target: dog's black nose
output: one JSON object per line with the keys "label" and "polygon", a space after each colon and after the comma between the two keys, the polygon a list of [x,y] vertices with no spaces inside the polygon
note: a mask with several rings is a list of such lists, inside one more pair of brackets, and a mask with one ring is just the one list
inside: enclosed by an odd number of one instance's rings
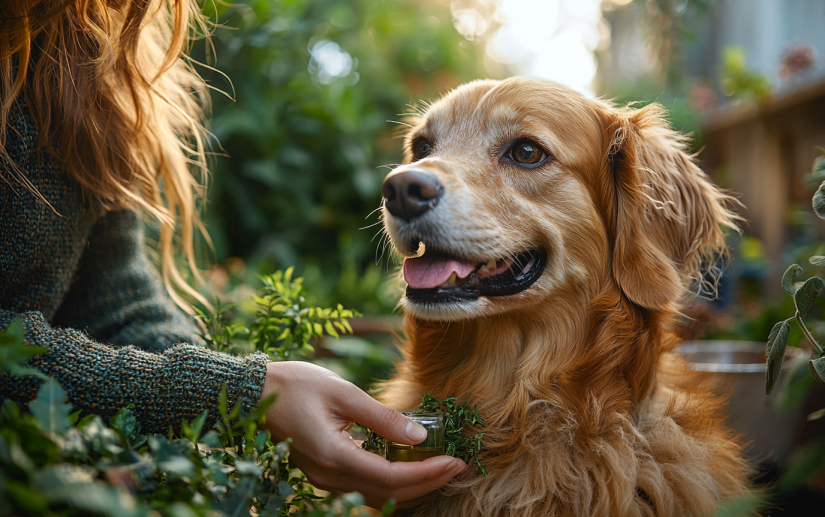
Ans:
{"label": "dog's black nose", "polygon": [[418,170],[409,170],[388,176],[383,183],[382,192],[385,199],[385,205],[391,214],[408,221],[420,216],[435,205],[443,192],[443,188],[434,176],[426,172]]}

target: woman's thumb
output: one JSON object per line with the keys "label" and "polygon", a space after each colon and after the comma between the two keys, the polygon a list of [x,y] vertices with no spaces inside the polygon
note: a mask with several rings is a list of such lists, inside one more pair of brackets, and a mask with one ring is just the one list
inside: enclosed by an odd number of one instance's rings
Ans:
{"label": "woman's thumb", "polygon": [[358,390],[362,395],[346,399],[350,402],[345,409],[349,418],[368,427],[381,436],[395,442],[412,445],[422,442],[427,436],[426,429],[395,410],[380,403],[362,391]]}

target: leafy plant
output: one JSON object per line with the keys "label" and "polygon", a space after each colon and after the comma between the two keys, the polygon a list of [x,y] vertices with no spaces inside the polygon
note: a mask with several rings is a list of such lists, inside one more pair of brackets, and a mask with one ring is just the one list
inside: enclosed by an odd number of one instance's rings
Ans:
{"label": "leafy plant", "polygon": [[208,314],[198,308],[194,308],[196,318],[201,324],[202,332],[198,334],[211,349],[221,352],[229,352],[233,339],[239,334],[248,334],[248,330],[230,322],[229,319],[231,311],[238,308],[235,304],[222,304],[219,298],[217,299],[215,305],[214,313]]}
{"label": "leafy plant", "polygon": [[[456,404],[456,397],[449,397],[439,401],[437,397],[429,394],[423,397],[418,412],[442,412],[445,431],[445,451],[447,455],[460,458],[469,464],[473,463],[480,472],[487,476],[487,470],[480,461],[478,455],[482,448],[483,431],[468,436],[465,432],[469,429],[483,427],[484,421],[476,407],[470,408],[469,403],[470,397],[462,404]],[[362,445],[364,449],[381,454],[384,450],[386,440],[372,430],[362,425],[367,438]]]}
{"label": "leafy plant", "polygon": [[387,440],[368,427],[358,424],[365,433],[366,437],[362,444],[363,449],[379,455],[383,455]]}
{"label": "leafy plant", "polygon": [[284,360],[297,353],[305,356],[315,351],[309,343],[310,339],[323,336],[325,332],[334,337],[353,332],[347,318],[361,315],[354,311],[346,309],[339,303],[336,309],[308,306],[303,295],[303,278],[292,279],[293,268],[291,267],[284,272],[278,271],[271,275],[262,277],[264,286],[259,296],[254,298],[257,305],[256,318],[251,330],[251,340],[257,349]]}
{"label": "leafy plant", "polygon": [[353,332],[347,319],[361,315],[356,311],[346,309],[339,303],[336,308],[326,308],[309,305],[304,295],[303,278],[292,278],[294,268],[259,277],[263,285],[257,296],[253,296],[255,310],[251,328],[246,328],[232,321],[231,311],[239,308],[233,304],[223,304],[217,299],[214,313],[210,315],[196,309],[196,318],[204,330],[199,336],[212,348],[219,351],[228,351],[238,341],[244,340],[251,343],[254,349],[268,354],[272,360],[286,360],[292,358],[307,358],[315,351],[310,340],[327,335],[335,337]]}
{"label": "leafy plant", "polygon": [[[791,322],[795,320],[811,347],[812,358],[808,362],[809,373],[816,380],[825,384],[825,352],[803,320],[807,315],[820,290],[825,286],[825,281],[816,276],[797,282],[797,276],[804,272],[798,264],[793,264],[785,272],[782,279],[783,289],[794,298],[795,314],[791,317],[774,325],[768,338],[767,349],[766,394],[770,394],[779,377],[784,359],[788,338],[791,328]],[[824,180],[812,199],[813,210],[819,218],[825,219],[825,182]],[[821,155],[814,163],[814,176],[820,175],[825,168],[825,152],[820,150]],[[825,266],[825,256],[811,256],[809,262],[816,266]],[[822,412],[818,412],[811,416],[817,417],[822,416]]]}
{"label": "leafy plant", "polygon": [[770,95],[770,82],[766,76],[748,70],[744,48],[738,47],[728,47],[723,52],[721,70],[721,89],[724,94],[738,100],[753,99],[761,102]]}
{"label": "leafy plant", "polygon": [[[178,436],[170,429],[167,436],[157,434],[143,435],[131,407],[120,409],[107,424],[99,417],[74,412],[58,382],[24,365],[25,361],[44,352],[45,348],[25,345],[23,323],[16,319],[0,336],[0,374],[37,376],[44,380],[34,400],[25,409],[9,399],[0,406],[0,517],[32,515],[45,516],[116,515],[126,517],[171,517],[256,515],[262,517],[302,515],[311,517],[362,516],[363,499],[358,493],[325,495],[317,491],[289,458],[289,440],[273,444],[267,431],[261,429],[267,408],[276,400],[274,396],[267,397],[258,407],[245,415],[240,401],[229,408],[225,386],[219,397],[217,424],[205,433],[206,412],[192,422],[183,422]],[[306,337],[318,335],[318,328],[306,329],[299,317],[332,319],[333,310],[314,308],[312,314],[300,305],[300,279],[292,280],[288,272],[269,277],[259,298],[294,296],[298,309],[261,313],[255,323],[294,329],[296,338],[271,349],[275,356],[284,356]],[[228,329],[225,314],[229,307],[221,305],[215,315],[200,314],[200,320],[208,325],[202,337],[215,349],[229,349],[234,338],[249,332],[238,327]],[[348,328],[342,320],[348,313],[339,308],[334,321]],[[381,515],[391,514],[394,504],[387,504]]]}

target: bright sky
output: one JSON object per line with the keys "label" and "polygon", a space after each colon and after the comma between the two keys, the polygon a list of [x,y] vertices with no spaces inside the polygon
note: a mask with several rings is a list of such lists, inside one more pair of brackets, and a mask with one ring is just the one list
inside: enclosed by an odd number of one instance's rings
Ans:
{"label": "bright sky", "polygon": [[505,23],[489,43],[488,53],[493,59],[513,66],[518,74],[555,81],[593,97],[592,84],[596,74],[596,63],[593,53],[600,41],[606,38],[604,23],[601,18],[600,0],[500,0],[499,12]]}

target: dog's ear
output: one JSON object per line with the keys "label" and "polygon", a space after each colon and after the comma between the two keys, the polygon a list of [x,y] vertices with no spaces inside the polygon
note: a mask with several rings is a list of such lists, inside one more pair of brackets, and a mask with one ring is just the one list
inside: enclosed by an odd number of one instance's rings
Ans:
{"label": "dog's ear", "polygon": [[613,190],[611,226],[613,243],[612,272],[617,283],[628,298],[638,305],[653,310],[674,309],[682,299],[687,288],[694,284],[706,290],[710,287],[703,281],[708,267],[714,268],[720,255],[727,252],[722,226],[736,230],[737,217],[726,206],[733,200],[714,186],[686,152],[686,138],[670,129],[664,117],[664,109],[658,105],[649,105],[638,110],[614,109],[608,118],[606,174],[610,175]]}

